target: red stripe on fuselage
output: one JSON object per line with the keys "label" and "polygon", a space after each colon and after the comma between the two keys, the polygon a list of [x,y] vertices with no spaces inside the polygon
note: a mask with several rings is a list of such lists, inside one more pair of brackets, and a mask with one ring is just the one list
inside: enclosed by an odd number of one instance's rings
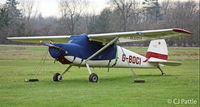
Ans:
{"label": "red stripe on fuselage", "polygon": [[161,54],[153,52],[148,52],[146,53],[146,57],[147,59],[143,62],[147,62],[149,59],[150,58],[152,57],[155,58],[166,60],[168,59],[168,55]]}

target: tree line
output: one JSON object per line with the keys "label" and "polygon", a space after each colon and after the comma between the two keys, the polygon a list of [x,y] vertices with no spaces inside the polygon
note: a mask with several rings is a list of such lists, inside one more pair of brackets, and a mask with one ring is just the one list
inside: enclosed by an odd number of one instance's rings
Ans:
{"label": "tree line", "polygon": [[[0,44],[8,44],[13,42],[6,40],[6,37],[11,36],[29,36],[52,35],[69,35],[85,33],[91,34],[92,33],[101,33],[116,32],[127,31],[148,30],[153,29],[176,28],[181,28],[186,29],[192,32],[192,36],[188,36],[184,37],[168,39],[167,42],[169,46],[199,46],[199,7],[198,3],[192,0],[184,1],[178,1],[166,0],[162,1],[156,0],[108,0],[109,7],[104,8],[99,14],[88,12],[88,10],[91,5],[87,0],[60,0],[58,4],[59,9],[60,13],[60,17],[50,16],[52,17],[43,17],[38,11],[34,10],[36,3],[34,3],[34,0],[26,0],[18,2],[17,0],[7,0],[5,4],[0,4]],[[149,42],[145,42],[141,43],[128,43],[123,45],[130,45],[147,46]]]}

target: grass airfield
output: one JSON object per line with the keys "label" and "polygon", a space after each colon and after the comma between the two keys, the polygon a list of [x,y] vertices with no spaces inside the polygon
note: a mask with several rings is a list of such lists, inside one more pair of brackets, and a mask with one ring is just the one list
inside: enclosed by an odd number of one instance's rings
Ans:
{"label": "grass airfield", "polygon": [[[58,62],[54,64],[54,60],[48,55],[45,63],[40,71],[35,75],[35,71],[39,67],[41,58],[47,49],[46,47],[40,46],[5,45],[0,45],[0,106],[5,107],[9,106],[28,107],[26,106],[33,107],[43,106],[52,107],[58,106],[73,107],[131,107],[135,106],[146,107],[161,107],[176,106],[195,107],[199,107],[199,48],[169,48],[169,59],[183,62],[182,66],[172,67],[166,66],[161,68],[167,75],[163,77],[158,69],[134,69],[138,77],[146,81],[145,83],[133,83],[133,78],[131,73],[128,68],[121,69],[119,68],[111,68],[109,73],[106,68],[95,68],[90,70],[98,75],[99,79],[98,83],[88,83],[89,74],[85,67],[77,68],[79,67],[73,67],[63,76],[63,80],[60,82],[52,82],[52,76],[57,72],[62,73],[66,67]],[[140,54],[145,55],[147,48],[127,47],[129,49]],[[24,78],[31,78],[35,77],[39,79],[39,82],[24,82]],[[196,100],[197,104],[185,104],[178,100]]]}

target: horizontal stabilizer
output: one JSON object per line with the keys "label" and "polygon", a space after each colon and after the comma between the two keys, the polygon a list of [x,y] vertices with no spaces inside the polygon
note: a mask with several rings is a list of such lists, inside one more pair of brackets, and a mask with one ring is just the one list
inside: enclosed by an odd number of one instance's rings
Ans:
{"label": "horizontal stabilizer", "polygon": [[150,63],[155,63],[164,65],[169,66],[178,66],[182,64],[181,62],[175,61],[171,61],[163,60],[155,58],[151,58],[147,61]]}

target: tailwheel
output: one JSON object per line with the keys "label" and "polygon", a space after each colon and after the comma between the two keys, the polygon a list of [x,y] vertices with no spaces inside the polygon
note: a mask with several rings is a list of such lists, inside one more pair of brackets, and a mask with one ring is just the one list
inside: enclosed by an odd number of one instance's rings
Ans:
{"label": "tailwheel", "polygon": [[160,67],[161,66],[157,66],[158,68],[161,72],[162,76],[165,76],[166,75],[162,70]]}
{"label": "tailwheel", "polygon": [[93,74],[90,74],[89,78],[89,82],[98,82],[98,77],[95,73],[91,73]]}
{"label": "tailwheel", "polygon": [[57,82],[58,81],[62,80],[62,77],[60,73],[55,73],[53,77],[53,81]]}

